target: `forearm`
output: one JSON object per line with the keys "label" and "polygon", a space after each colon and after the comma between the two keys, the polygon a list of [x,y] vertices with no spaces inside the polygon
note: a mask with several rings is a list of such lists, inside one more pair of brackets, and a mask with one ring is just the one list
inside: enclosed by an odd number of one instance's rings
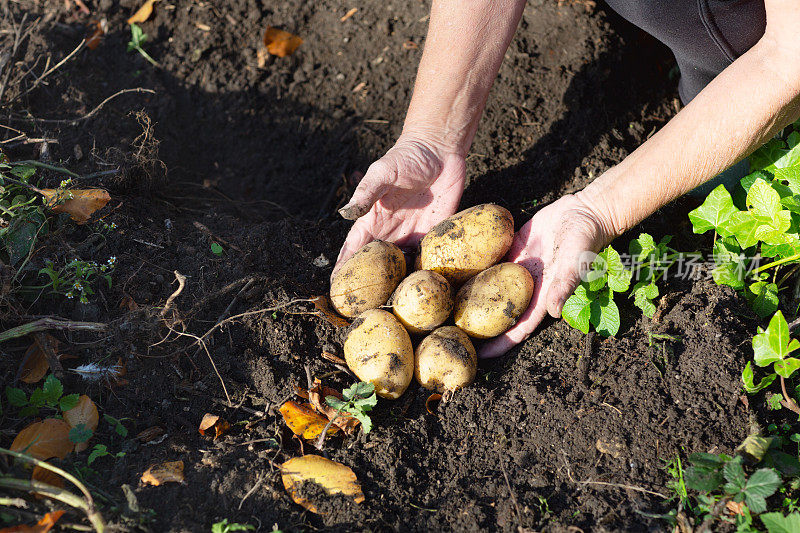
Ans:
{"label": "forearm", "polygon": [[698,186],[748,155],[780,130],[800,117],[800,70],[797,66],[797,52],[777,45],[772,39],[764,39],[725,70],[663,128],[622,162],[599,178],[580,193],[589,205],[603,214],[609,225],[608,235],[618,235],[641,221],[660,207]]}
{"label": "forearm", "polygon": [[449,149],[465,155],[472,141],[490,89],[518,24],[525,4],[525,0],[435,0],[432,6],[429,28],[412,98],[404,126],[404,133],[427,134]]}

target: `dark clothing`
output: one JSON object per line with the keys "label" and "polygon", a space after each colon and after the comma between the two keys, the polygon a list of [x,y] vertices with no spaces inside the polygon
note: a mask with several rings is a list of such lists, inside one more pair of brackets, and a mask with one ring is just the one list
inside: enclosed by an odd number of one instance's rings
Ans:
{"label": "dark clothing", "polygon": [[679,90],[682,101],[687,104],[717,75],[737,58],[751,48],[764,34],[766,23],[764,0],[606,0],[612,9],[668,46],[674,53],[681,75]]}

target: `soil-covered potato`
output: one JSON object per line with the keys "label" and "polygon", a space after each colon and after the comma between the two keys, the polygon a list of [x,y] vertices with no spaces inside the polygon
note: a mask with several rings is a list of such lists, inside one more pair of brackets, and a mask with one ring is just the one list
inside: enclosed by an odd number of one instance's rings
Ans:
{"label": "soil-covered potato", "polygon": [[482,204],[457,213],[434,226],[423,238],[420,245],[420,267],[425,270],[432,270],[441,274],[454,286],[458,285],[501,260],[510,248],[514,234],[514,223],[512,215],[503,207],[493,204]]}
{"label": "soil-covered potato", "polygon": [[332,279],[330,295],[334,308],[345,317],[352,318],[366,310],[376,308],[385,304],[406,273],[406,263],[402,251],[394,244],[382,241],[373,241],[358,250],[341,268]]}
{"label": "soil-covered potato", "polygon": [[454,315],[455,324],[472,337],[482,339],[497,336],[510,328],[527,308],[533,295],[534,283],[532,276],[526,268],[514,263],[501,263],[485,270],[464,284],[456,295]]}
{"label": "soil-covered potato", "polygon": [[411,274],[400,283],[393,296],[393,310],[395,315],[409,332],[417,334],[431,331],[443,323],[449,316],[453,308],[453,296],[451,287],[445,278],[436,272],[425,270],[420,270]]}
{"label": "soil-covered potato", "polygon": [[384,398],[395,399],[402,395],[410,383],[414,372],[414,356],[413,347],[408,333],[399,321],[389,312],[379,309],[370,309],[361,314],[354,320],[347,333],[343,348],[346,363],[360,380],[374,383],[376,394]]}
{"label": "soil-covered potato", "polygon": [[477,359],[476,352],[470,339],[462,330],[454,326],[445,326],[437,329],[420,342],[415,352],[415,363],[414,374],[417,381],[427,389],[443,393],[447,391],[454,391],[468,385],[474,380],[477,369]]}

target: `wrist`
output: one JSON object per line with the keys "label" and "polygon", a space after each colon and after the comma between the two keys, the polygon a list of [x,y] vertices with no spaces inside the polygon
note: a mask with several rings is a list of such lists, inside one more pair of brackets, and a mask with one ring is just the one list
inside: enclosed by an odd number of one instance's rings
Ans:
{"label": "wrist", "polygon": [[595,220],[602,235],[605,246],[638,222],[632,220],[627,212],[623,209],[624,201],[616,192],[616,169],[612,168],[578,192],[574,194],[588,212],[589,211]]}
{"label": "wrist", "polygon": [[416,123],[412,124],[406,121],[397,143],[398,144],[409,142],[421,144],[433,152],[442,160],[449,155],[456,155],[464,158],[469,148],[469,144],[465,145],[446,133],[446,128],[429,123]]}

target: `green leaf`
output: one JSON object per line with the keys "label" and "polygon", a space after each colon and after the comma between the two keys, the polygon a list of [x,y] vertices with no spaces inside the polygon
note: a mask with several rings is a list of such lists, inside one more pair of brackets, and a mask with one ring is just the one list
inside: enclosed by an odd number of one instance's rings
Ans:
{"label": "green leaf", "polygon": [[221,245],[215,242],[211,242],[211,250],[215,255],[220,256],[223,254],[223,249]]}
{"label": "green leaf", "polygon": [[22,260],[27,257],[34,246],[38,235],[47,232],[42,229],[46,223],[46,218],[39,208],[34,210],[26,211],[18,217],[14,217],[7,228],[2,232],[2,240],[9,257],[9,262],[13,267]]}
{"label": "green leaf", "polygon": [[644,262],[656,249],[656,244],[652,236],[646,233],[641,233],[638,238],[631,241],[629,245],[629,253],[634,261],[639,262]]}
{"label": "green leaf", "polygon": [[37,407],[43,407],[47,402],[47,396],[41,388],[36,388],[31,394],[29,403],[33,406]]}
{"label": "green leaf", "polygon": [[772,468],[761,468],[752,474],[748,480],[745,489],[748,494],[755,494],[767,498],[774,494],[781,485],[781,480],[778,474]]}
{"label": "green leaf", "polygon": [[590,308],[592,301],[588,296],[585,284],[581,283],[575,290],[573,294],[566,301],[562,310],[562,316],[570,326],[586,334],[589,332],[591,310]]}
{"label": "green leaf", "polygon": [[689,456],[689,461],[694,465],[700,467],[713,468],[720,467],[727,461],[718,455],[704,452],[700,452],[698,453],[694,453]]}
{"label": "green leaf", "polygon": [[338,410],[344,410],[348,403],[341,400],[333,396],[326,396],[325,400],[327,404],[331,407]]}
{"label": "green leaf", "polygon": [[19,407],[23,407],[27,405],[28,401],[26,393],[22,389],[6,386],[5,390],[8,401],[12,406]]}
{"label": "green leaf", "polygon": [[367,415],[361,412],[350,412],[354,417],[360,421],[363,430],[365,434],[369,433],[372,428],[372,423],[371,418]]}
{"label": "green leaf", "polygon": [[795,339],[790,339],[788,325],[781,311],[777,311],[771,320],[766,331],[759,327],[759,331],[753,338],[752,343],[754,351],[756,364],[762,367],[784,358],[790,353],[800,347],[800,343]]}
{"label": "green leaf", "polygon": [[600,294],[598,298],[591,303],[590,308],[590,321],[599,335],[607,337],[615,335],[618,332],[620,324],[620,317],[618,308],[613,299],[613,292],[609,286],[609,290]]}
{"label": "green leaf", "polygon": [[777,310],[779,302],[778,297],[778,286],[774,283],[769,283],[765,281],[758,281],[748,286],[745,295],[754,310],[761,318],[765,318],[773,313]]}
{"label": "green leaf", "polygon": [[63,394],[63,386],[59,380],[52,373],[46,378],[42,388],[43,395],[45,400],[48,405],[55,406]]}
{"label": "green leaf", "polygon": [[764,169],[769,170],[775,168],[775,162],[778,161],[789,152],[785,147],[785,143],[779,138],[773,138],[750,155],[749,160],[751,172],[756,170],[760,170]]}
{"label": "green leaf", "polygon": [[625,268],[621,260],[619,253],[610,246],[608,246],[598,255],[603,257],[606,262],[607,272],[607,283],[609,288],[615,292],[624,292],[628,290],[632,275],[631,271]]}
{"label": "green leaf", "polygon": [[74,443],[82,443],[87,441],[93,436],[93,431],[84,424],[79,424],[74,427],[70,429],[68,436],[70,441]]}
{"label": "green leaf", "polygon": [[23,181],[26,181],[35,174],[36,170],[35,166],[25,164],[27,165],[14,165],[10,172],[12,174],[18,177]]}
{"label": "green leaf", "polygon": [[656,308],[652,301],[654,299],[660,294],[657,287],[653,281],[649,283],[640,282],[635,285],[633,290],[634,298],[634,305],[641,309],[644,315],[651,318],[655,315]]}
{"label": "green leaf", "polygon": [[779,194],[766,182],[762,180],[757,180],[748,191],[746,199],[747,204],[755,215],[771,219],[773,219],[781,209],[781,200]]}
{"label": "green leaf", "polygon": [[103,414],[104,418],[106,422],[113,426],[116,433],[124,438],[128,435],[128,431],[123,424],[122,421],[115,418],[107,414]]}
{"label": "green leaf", "polygon": [[719,185],[708,196],[702,205],[689,213],[689,218],[693,225],[693,231],[700,234],[712,229],[716,230],[719,234],[725,236],[730,235],[730,232],[724,230],[720,231],[722,227],[734,213],[739,211],[734,205],[731,195],[723,185]]}
{"label": "green leaf", "polygon": [[773,367],[777,375],[787,379],[800,367],[800,359],[792,357],[788,357],[780,361],[775,362]]}
{"label": "green leaf", "polygon": [[358,399],[353,402],[354,407],[363,411],[369,411],[377,405],[377,397],[374,392],[370,397]]}
{"label": "green leaf", "polygon": [[764,466],[777,469],[782,475],[789,477],[796,477],[800,472],[800,462],[797,457],[776,449],[769,449],[765,455],[762,463]]}
{"label": "green leaf", "polygon": [[91,465],[97,458],[109,455],[109,453],[106,446],[102,444],[96,444],[90,454],[87,458],[87,465]]}
{"label": "green leaf", "polygon": [[800,513],[796,512],[791,513],[785,517],[781,512],[771,512],[762,514],[759,517],[763,524],[767,529],[767,533],[797,533],[800,529]]}
{"label": "green leaf", "polygon": [[736,238],[742,249],[748,248],[758,243],[758,239],[756,236],[756,231],[759,226],[759,224],[752,213],[748,211],[738,211],[731,216],[728,222],[728,229]]}
{"label": "green leaf", "polygon": [[741,458],[737,456],[723,466],[723,474],[726,481],[724,490],[727,494],[734,495],[738,494],[745,486],[746,481]]}
{"label": "green leaf", "polygon": [[687,488],[698,491],[709,492],[717,490],[723,484],[723,475],[718,469],[694,466],[688,466],[684,475],[684,481]]}
{"label": "green leaf", "polygon": [[754,394],[768,387],[776,378],[778,374],[770,374],[762,378],[758,385],[754,385],[754,375],[751,362],[748,362],[745,367],[742,373],[742,379],[745,391],[750,394]]}
{"label": "green leaf", "polygon": [[79,394],[72,394],[61,397],[59,401],[59,408],[63,411],[67,411],[74,408],[78,405],[80,398]]}
{"label": "green leaf", "polygon": [[767,408],[774,411],[778,411],[782,408],[782,404],[783,396],[779,394],[769,393],[766,398]]}
{"label": "green leaf", "polygon": [[364,381],[353,384],[349,389],[343,392],[343,396],[347,399],[366,398],[373,394],[375,390],[375,385],[371,382],[362,382]]}
{"label": "green leaf", "polygon": [[712,272],[712,276],[715,282],[719,285],[727,285],[739,290],[743,289],[745,285],[745,270],[742,264],[734,262],[728,262],[715,267]]}

